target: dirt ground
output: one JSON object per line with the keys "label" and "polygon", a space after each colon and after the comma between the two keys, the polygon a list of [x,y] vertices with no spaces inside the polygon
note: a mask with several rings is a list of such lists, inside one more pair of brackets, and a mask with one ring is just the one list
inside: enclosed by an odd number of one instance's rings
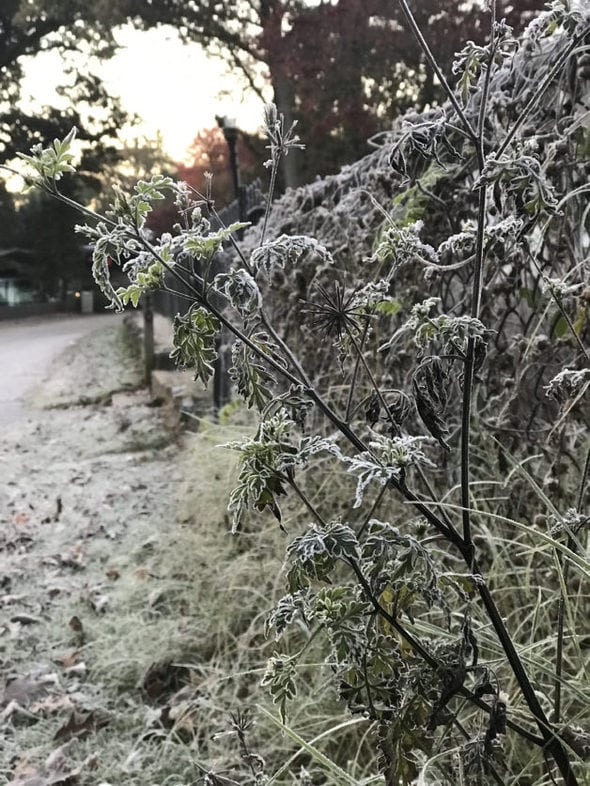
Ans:
{"label": "dirt ground", "polygon": [[144,587],[153,580],[151,562],[161,526],[175,517],[182,472],[179,459],[183,444],[141,384],[141,367],[132,335],[120,326],[101,330],[63,355],[48,378],[32,393],[29,419],[3,430],[0,450],[0,782],[31,786],[88,782],[87,774],[100,769],[97,753],[91,745],[86,749],[81,743],[111,723],[112,708],[101,692],[105,677],[96,669],[89,680],[87,661],[101,628],[107,639],[100,646],[116,650],[116,642],[109,640],[109,615],[128,599],[135,585]]}

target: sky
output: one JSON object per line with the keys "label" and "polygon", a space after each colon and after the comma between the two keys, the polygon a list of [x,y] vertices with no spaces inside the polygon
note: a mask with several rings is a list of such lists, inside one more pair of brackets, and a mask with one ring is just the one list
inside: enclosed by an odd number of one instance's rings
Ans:
{"label": "sky", "polygon": [[[112,60],[98,64],[93,70],[100,75],[112,93],[121,97],[123,107],[130,113],[137,113],[142,119],[142,125],[133,133],[154,139],[160,131],[164,149],[175,161],[187,161],[187,149],[199,130],[216,126],[216,115],[235,118],[240,128],[252,132],[261,126],[263,103],[235,74],[228,74],[225,64],[219,59],[208,57],[198,44],[183,45],[172,26],[141,32],[126,25],[115,32],[121,48]],[[56,102],[55,88],[62,80],[63,63],[56,53],[47,52],[28,59],[26,63],[26,79],[23,85],[23,95],[30,94],[34,106]]]}

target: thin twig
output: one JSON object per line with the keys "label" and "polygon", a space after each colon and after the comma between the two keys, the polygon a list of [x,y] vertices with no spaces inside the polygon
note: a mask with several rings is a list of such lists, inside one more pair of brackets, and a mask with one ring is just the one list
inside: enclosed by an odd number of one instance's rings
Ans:
{"label": "thin twig", "polygon": [[467,118],[456,97],[453,91],[450,87],[436,59],[432,53],[412,13],[406,0],[398,0],[408,24],[417,40],[431,67],[434,71],[441,85],[462,123],[468,136],[477,148],[478,145],[478,138],[471,124]]}
{"label": "thin twig", "polygon": [[[360,355],[357,355],[349,388],[344,420],[348,423],[350,422],[351,413],[353,398],[356,387],[356,380],[357,380],[360,362]],[[361,348],[364,346],[369,327],[369,320],[366,320],[361,338],[360,344]]]}

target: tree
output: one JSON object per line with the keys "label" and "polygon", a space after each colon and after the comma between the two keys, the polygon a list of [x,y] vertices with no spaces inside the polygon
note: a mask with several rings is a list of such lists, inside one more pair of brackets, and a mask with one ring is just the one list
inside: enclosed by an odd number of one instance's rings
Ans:
{"label": "tree", "polygon": [[[80,49],[88,54],[86,62],[90,62],[92,56],[103,58],[111,56],[115,48],[112,27],[126,20],[134,11],[134,3],[121,0],[113,3],[99,2],[88,3],[83,0],[4,0],[0,7],[0,94],[3,98],[0,102],[0,161],[10,160],[18,150],[29,149],[31,145],[61,135],[75,124],[80,130],[80,138],[95,143],[114,137],[125,116],[117,101],[110,97],[97,77],[85,66],[80,64]],[[44,107],[41,115],[32,113],[21,106],[23,69],[23,58],[47,51],[58,51],[64,56],[64,83],[59,89],[69,101],[69,108]],[[96,120],[97,115],[103,115],[103,120]],[[74,53],[78,53],[77,59],[70,56]],[[100,106],[105,112],[96,112]]]}
{"label": "tree", "polygon": [[[366,138],[389,125],[391,118],[413,104],[419,108],[440,98],[440,91],[420,49],[406,25],[397,2],[386,0],[343,0],[310,4],[305,0],[167,0],[147,4],[138,0],[87,3],[83,0],[5,0],[0,11],[0,90],[7,100],[0,104],[0,158],[6,160],[31,144],[64,134],[73,125],[80,127],[82,139],[104,142],[119,129],[123,117],[119,106],[90,71],[77,72],[74,86],[62,88],[71,101],[67,112],[47,107],[41,119],[19,108],[22,57],[54,48],[66,56],[84,46],[92,56],[109,57],[116,47],[112,28],[128,20],[144,28],[166,23],[174,25],[185,39],[199,42],[244,74],[252,89],[262,95],[264,85],[268,83],[288,126],[296,118],[309,145],[323,150],[322,167],[314,156],[306,157],[304,170],[295,150],[285,160],[284,176],[288,186],[334,170],[367,151]],[[473,0],[459,7],[456,0],[424,0],[416,4],[416,18],[438,54],[444,73],[449,74],[453,55],[467,37],[480,43],[486,35],[482,4]],[[519,28],[532,10],[541,8],[544,0],[517,0],[507,7],[509,23]],[[98,124],[87,121],[84,105],[106,107],[106,120]]]}
{"label": "tree", "polygon": [[[318,174],[327,173],[367,152],[366,137],[389,126],[392,118],[414,105],[419,109],[442,97],[434,75],[406,23],[398,3],[391,0],[341,0],[311,4],[302,0],[191,0],[163,0],[146,11],[143,18],[150,24],[164,21],[176,25],[187,39],[198,41],[242,72],[253,89],[260,93],[265,81],[271,86],[278,109],[284,115],[287,126],[296,118],[309,147],[321,150],[321,161],[313,155],[305,158],[305,169],[296,172],[301,160],[295,150],[284,160],[286,185],[308,181]],[[475,0],[460,5],[454,0],[423,0],[416,5],[416,19],[438,55],[442,70],[449,76],[453,57],[467,38],[481,44],[488,33],[483,5]],[[508,22],[519,31],[534,11],[543,7],[543,0],[516,0],[497,12],[500,17],[505,9]]]}
{"label": "tree", "polygon": [[[178,171],[179,176],[199,191],[203,191],[207,173],[211,173],[211,195],[217,208],[224,206],[235,199],[234,186],[229,158],[228,145],[220,127],[200,130],[189,149],[194,161],[190,165],[179,166]],[[263,175],[262,161],[264,156],[264,141],[258,137],[241,132],[237,136],[236,147],[240,181],[245,184]]]}
{"label": "tree", "polygon": [[16,243],[17,231],[17,215],[12,195],[7,189],[4,183],[0,181],[0,221],[1,233],[0,248],[8,248]]}
{"label": "tree", "polygon": [[[443,94],[418,42],[408,28],[398,3],[390,0],[339,0],[336,4],[328,3],[302,8],[292,18],[289,31],[281,45],[285,54],[281,64],[286,77],[294,86],[295,103],[294,116],[298,119],[300,132],[311,150],[304,158],[303,180],[308,181],[315,175],[335,172],[345,163],[350,163],[368,152],[367,139],[377,132],[390,129],[393,118],[413,107],[418,111],[442,100]],[[455,54],[467,39],[482,45],[489,33],[489,25],[481,3],[471,2],[460,5],[454,0],[422,0],[416,5],[415,18],[430,44],[446,77],[452,80],[452,65]],[[518,31],[530,17],[531,11],[542,8],[543,0],[519,0],[510,7],[506,21]]]}
{"label": "tree", "polygon": [[[63,298],[68,289],[81,287],[86,279],[90,279],[90,266],[86,264],[86,257],[82,247],[85,241],[73,231],[78,219],[75,211],[43,194],[32,193],[18,211],[20,231],[17,241],[18,246],[30,252],[28,259],[28,273],[34,280],[37,287],[46,296]],[[73,182],[67,185],[68,196],[77,197],[81,194]]]}
{"label": "tree", "polygon": [[[179,167],[179,176],[200,192],[204,192],[206,188],[206,175],[211,174],[211,197],[218,208],[230,203],[235,197],[233,181],[229,158],[228,145],[220,128],[216,127],[199,131],[190,148],[190,153],[193,159],[191,164]],[[237,143],[241,174],[246,171],[245,148],[242,137],[238,137]]]}

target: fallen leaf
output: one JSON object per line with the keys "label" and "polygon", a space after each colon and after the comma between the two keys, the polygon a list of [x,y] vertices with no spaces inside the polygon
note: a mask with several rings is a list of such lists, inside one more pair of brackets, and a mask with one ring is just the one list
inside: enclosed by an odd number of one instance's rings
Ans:
{"label": "fallen leaf", "polygon": [[0,706],[5,706],[13,702],[17,702],[21,707],[25,707],[33,701],[38,699],[46,694],[51,684],[58,685],[58,680],[57,675],[53,674],[39,675],[28,675],[14,679],[7,684],[0,699]]}
{"label": "fallen leaf", "polygon": [[19,623],[22,625],[26,625],[41,624],[42,620],[34,616],[22,613],[13,615],[9,620],[14,623]]}
{"label": "fallen leaf", "polygon": [[76,664],[79,653],[77,649],[66,655],[57,657],[56,656],[55,661],[61,665],[66,669],[70,668]]}
{"label": "fallen leaf", "polygon": [[100,717],[93,711],[86,714],[75,711],[73,711],[68,720],[54,735],[54,739],[59,740],[68,740],[75,737],[79,738],[83,738],[109,723],[104,717]]}
{"label": "fallen leaf", "polygon": [[105,574],[109,579],[114,581],[119,579],[120,577],[120,573],[117,569],[113,568],[109,568],[105,573]]}
{"label": "fallen leaf", "polygon": [[76,632],[83,632],[83,625],[81,621],[78,616],[74,615],[69,621],[69,626]]}
{"label": "fallen leaf", "polygon": [[64,695],[52,695],[38,702],[33,703],[30,708],[30,711],[37,714],[49,714],[64,710],[70,710],[73,708],[73,704],[69,697]]}
{"label": "fallen leaf", "polygon": [[79,617],[75,615],[69,621],[69,627],[74,631],[75,635],[75,643],[78,647],[83,645],[85,641],[85,634],[83,625]]}
{"label": "fallen leaf", "polygon": [[149,578],[160,578],[147,568],[143,567],[138,567],[134,572],[134,576],[139,579],[143,580]]}

